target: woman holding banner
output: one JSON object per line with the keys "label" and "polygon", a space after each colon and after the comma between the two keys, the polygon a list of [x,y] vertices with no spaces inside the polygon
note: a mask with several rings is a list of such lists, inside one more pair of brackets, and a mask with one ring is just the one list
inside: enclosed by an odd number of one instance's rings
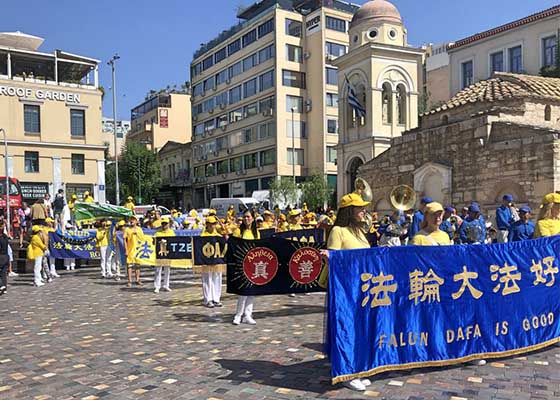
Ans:
{"label": "woman holding banner", "polygon": [[[202,278],[203,291],[204,305],[209,308],[222,307],[222,303],[220,302],[222,285],[222,274],[224,271],[224,265],[207,265],[203,267]],[[212,215],[207,217],[205,223],[205,228],[201,235],[204,237],[212,237],[210,236],[222,237],[222,234],[219,233],[217,229],[218,222],[219,222],[215,216]]]}
{"label": "woman holding banner", "polygon": [[442,205],[437,202],[431,202],[425,206],[424,213],[424,219],[420,225],[420,231],[412,238],[412,245],[428,246],[435,245],[451,245],[452,243],[447,233],[439,229],[443,219],[443,214],[444,210]]}
{"label": "woman holding banner", "polygon": [[140,279],[140,265],[136,264],[134,252],[137,237],[142,236],[144,231],[138,226],[138,219],[134,216],[130,218],[130,227],[125,229],[124,238],[125,248],[127,260],[127,275],[128,279],[127,283],[127,287],[132,287],[132,271],[134,267],[135,273],[136,283],[138,286],[142,286]]}
{"label": "woman holding banner", "polygon": [[[239,296],[238,299],[236,313],[233,320],[233,325],[239,325],[242,321],[248,324],[254,325],[256,322],[252,317],[253,306],[254,302],[254,296]],[[255,219],[254,211],[246,209],[243,214],[243,220],[239,230],[233,235],[246,240],[256,240],[260,239],[260,234],[258,231]]]}
{"label": "woman holding banner", "polygon": [[[159,293],[161,288],[162,274],[162,270],[164,276],[163,291],[171,291],[170,286],[170,276],[171,270],[170,265],[157,265],[155,269],[154,284],[154,293]],[[161,218],[161,229],[154,233],[154,237],[172,237],[176,236],[174,231],[169,227],[170,223],[169,218]]]}
{"label": "woman holding banner", "polygon": [[551,236],[560,234],[560,194],[556,193],[551,193],[546,195],[543,199],[538,219],[533,237],[536,238]]}

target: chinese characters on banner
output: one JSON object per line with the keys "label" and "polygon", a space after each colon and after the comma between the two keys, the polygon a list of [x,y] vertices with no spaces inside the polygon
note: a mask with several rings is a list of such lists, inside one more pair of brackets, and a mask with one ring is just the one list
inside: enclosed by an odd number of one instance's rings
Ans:
{"label": "chinese characters on banner", "polygon": [[75,258],[86,259],[99,258],[100,255],[96,246],[96,240],[95,231],[83,230],[85,231],[71,231],[63,232],[59,231],[53,232],[49,232],[49,248],[50,256],[59,259],[68,259]]}

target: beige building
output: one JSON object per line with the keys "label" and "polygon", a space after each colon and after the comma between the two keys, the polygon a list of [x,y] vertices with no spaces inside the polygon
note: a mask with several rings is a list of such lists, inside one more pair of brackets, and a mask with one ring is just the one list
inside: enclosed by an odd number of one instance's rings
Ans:
{"label": "beige building", "polygon": [[76,193],[80,195],[88,189],[98,201],[105,202],[105,164],[101,122],[101,93],[98,87],[98,60],[57,50],[51,54],[37,51],[44,39],[18,33],[0,33],[0,127],[7,133],[8,149],[8,174],[20,181],[24,200],[33,201],[48,192],[52,194],[62,187],[67,194]]}
{"label": "beige building", "polygon": [[[383,0],[373,0],[365,3],[354,16],[350,25],[350,52],[334,61],[339,70],[339,84],[341,96],[339,107],[340,135],[337,149],[338,163],[338,198],[354,189],[354,181],[357,176],[358,168],[389,148],[392,139],[401,136],[403,131],[415,128],[418,122],[418,102],[419,94],[422,90],[423,62],[424,50],[411,47],[407,42],[407,32],[399,12],[391,3]],[[355,98],[365,110],[365,116],[357,112],[355,107],[351,106],[352,100],[351,96]]]}
{"label": "beige building", "polygon": [[[113,128],[114,122],[113,118],[103,117],[102,120],[102,124],[103,140],[104,144],[108,146],[109,150],[109,158],[113,159],[115,154],[114,127]],[[130,121],[122,120],[116,120],[117,130],[116,128],[117,136],[117,154],[120,156],[126,141],[126,137],[131,129],[131,125]]]}
{"label": "beige building", "polygon": [[191,173],[192,147],[191,143],[181,143],[169,141],[158,151],[158,158],[160,166],[162,185],[157,198],[158,204],[166,206],[169,208],[183,207],[189,210],[192,203],[192,178]]}
{"label": "beige building", "polygon": [[451,98],[450,79],[449,56],[447,50],[450,43],[445,43],[437,45],[430,45],[426,47],[425,72],[425,103],[426,111],[444,103]]}
{"label": "beige building", "polygon": [[316,173],[326,175],[332,187],[336,187],[338,130],[338,71],[334,60],[347,52],[349,23],[358,6],[342,1],[319,2],[311,0],[295,0],[285,1],[263,0],[241,11],[238,16],[243,22],[226,31],[210,42],[203,45],[195,54],[191,66],[193,126],[194,205],[199,206],[207,205],[213,197],[250,196],[254,190],[268,189],[270,181],[278,176],[291,176],[294,168],[297,181]]}
{"label": "beige building", "polygon": [[134,141],[144,144],[154,152],[158,152],[168,141],[185,142],[190,141],[192,129],[191,128],[191,96],[187,93],[172,93],[159,93],[150,98],[131,110],[131,129],[126,137],[126,141]]}
{"label": "beige building", "polygon": [[542,67],[555,64],[556,60],[557,34],[560,24],[560,5],[546,10],[466,38],[451,44],[448,49],[449,56],[450,94],[453,95],[472,84],[490,77],[495,72],[507,72],[534,75],[538,75]]}

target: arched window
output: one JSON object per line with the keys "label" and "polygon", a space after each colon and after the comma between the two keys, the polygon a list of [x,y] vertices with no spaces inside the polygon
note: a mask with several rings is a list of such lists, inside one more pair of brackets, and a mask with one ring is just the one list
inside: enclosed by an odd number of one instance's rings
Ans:
{"label": "arched window", "polygon": [[551,121],[551,106],[549,105],[548,104],[545,108],[545,121]]}
{"label": "arched window", "polygon": [[392,89],[390,84],[386,82],[382,87],[382,113],[383,123],[389,124],[392,123],[392,111],[393,107],[392,100]]}
{"label": "arched window", "polygon": [[[356,95],[359,101],[361,106],[366,110],[366,116],[368,108],[366,102],[366,90],[364,85],[362,84],[361,84],[356,87]],[[358,116],[358,112],[357,114],[355,110],[354,112],[357,123],[357,126],[364,126],[366,122],[365,114],[364,116]]]}
{"label": "arched window", "polygon": [[407,120],[407,116],[406,112],[407,106],[407,98],[405,86],[400,83],[397,87],[397,106],[398,120],[398,124],[405,125]]}

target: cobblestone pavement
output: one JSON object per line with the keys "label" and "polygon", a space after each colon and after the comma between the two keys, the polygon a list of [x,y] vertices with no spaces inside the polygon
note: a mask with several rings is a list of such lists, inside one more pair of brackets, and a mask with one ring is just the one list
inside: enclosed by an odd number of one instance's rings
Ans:
{"label": "cobblestone pavement", "polygon": [[361,398],[412,399],[529,399],[560,398],[560,347],[554,347],[522,357],[499,360],[482,367],[464,366],[385,374],[376,378],[366,393],[358,393],[329,383],[329,365],[321,353],[324,295],[259,297],[255,304],[256,326],[231,324],[236,302],[235,296],[225,294],[223,308],[208,309],[202,306],[200,280],[184,271],[172,271],[172,292],[154,294],[150,275],[144,271],[144,287],[125,288],[125,282],[100,279],[97,269],[88,268],[73,272],[63,272],[62,277],[42,288],[32,288],[30,274],[12,279],[8,293],[0,298],[0,399],[298,399],[321,398],[352,399]]}

